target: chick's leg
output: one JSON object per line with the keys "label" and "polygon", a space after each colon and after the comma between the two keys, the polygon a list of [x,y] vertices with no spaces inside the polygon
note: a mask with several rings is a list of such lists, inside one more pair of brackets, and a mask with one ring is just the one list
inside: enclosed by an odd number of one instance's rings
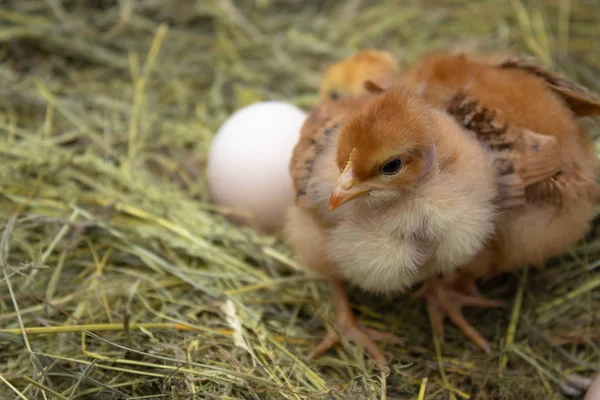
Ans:
{"label": "chick's leg", "polygon": [[[392,334],[378,331],[364,326],[356,320],[351,308],[343,283],[340,281],[332,279],[330,282],[335,309],[337,322],[340,328],[341,335],[360,346],[379,364],[387,364],[387,360],[379,348],[374,341],[382,341],[397,344],[401,344],[403,340]],[[331,331],[326,337],[311,353],[309,357],[313,359],[317,358],[342,341],[339,332]]]}
{"label": "chick's leg", "polygon": [[422,297],[426,298],[428,311],[434,332],[439,339],[443,340],[444,333],[443,320],[444,316],[448,316],[455,326],[457,327],[477,345],[485,351],[490,353],[490,346],[480,333],[467,322],[462,313],[462,307],[467,306],[487,308],[493,308],[501,306],[500,302],[484,298],[478,291],[475,283],[476,277],[467,273],[463,273],[443,280],[436,277],[432,277],[425,281],[422,287],[416,294],[417,297]]}

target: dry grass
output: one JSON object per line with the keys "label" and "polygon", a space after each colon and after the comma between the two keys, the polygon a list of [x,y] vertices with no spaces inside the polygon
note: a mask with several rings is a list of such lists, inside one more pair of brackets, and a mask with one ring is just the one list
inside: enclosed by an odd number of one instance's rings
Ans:
{"label": "dry grass", "polygon": [[467,317],[494,343],[492,356],[481,353],[449,324],[445,344],[432,341],[424,305],[405,296],[385,301],[353,292],[353,303],[365,324],[393,331],[406,338],[406,347],[387,346],[385,350],[392,361],[389,371],[379,372],[355,346],[343,347],[312,364],[303,359],[325,332],[324,323],[332,318],[325,284],[301,277],[289,267],[291,255],[280,241],[229,225],[207,196],[203,171],[207,148],[215,130],[232,110],[261,99],[283,99],[307,108],[316,100],[316,90],[324,65],[364,47],[387,48],[407,63],[429,49],[450,46],[484,50],[511,47],[531,54],[598,91],[600,87],[600,14],[594,0],[523,3],[519,1],[366,1],[200,0],[4,0],[0,6],[0,230],[0,398],[5,399],[214,399],[295,399],[314,398],[341,399],[562,399],[561,383],[568,373],[590,374],[600,366],[600,240],[594,231],[587,241],[542,271],[496,279],[483,285],[482,291],[507,303],[503,310],[467,312]]}

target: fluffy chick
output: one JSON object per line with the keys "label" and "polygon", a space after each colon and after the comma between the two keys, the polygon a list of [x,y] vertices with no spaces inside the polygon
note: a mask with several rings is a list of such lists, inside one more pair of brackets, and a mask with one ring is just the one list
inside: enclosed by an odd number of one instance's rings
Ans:
{"label": "fluffy chick", "polygon": [[392,54],[383,51],[373,50],[363,50],[351,56],[341,60],[329,66],[320,85],[320,100],[322,101],[327,99],[336,101],[341,99],[358,96],[366,92],[363,83],[367,80],[372,80],[378,84],[384,86],[390,85],[400,72],[399,64]]}
{"label": "fluffy chick", "polygon": [[[444,248],[426,235],[410,228],[419,226],[422,232],[434,230],[448,219],[458,227],[462,221],[447,217],[448,210],[460,209],[461,202],[444,197],[448,202],[431,214],[402,205],[426,187],[419,171],[419,162],[400,163],[407,181],[396,179],[396,194],[375,171],[373,161],[383,162],[379,151],[396,151],[395,143],[377,139],[381,132],[417,131],[420,125],[403,113],[385,113],[387,104],[365,97],[353,104],[346,103],[345,116],[352,109],[371,105],[345,123],[345,117],[328,125],[309,127],[290,167],[296,178],[297,205],[290,210],[287,228],[288,240],[305,266],[330,280],[342,333],[362,346],[378,361],[386,360],[372,340],[399,340],[393,336],[365,328],[355,321],[347,301],[342,280],[347,279],[373,291],[399,290],[435,271],[455,271],[442,280],[432,275],[426,279],[419,295],[426,296],[435,331],[443,336],[442,317],[446,315],[481,348],[489,350],[488,342],[462,317],[461,306],[491,307],[500,304],[483,298],[476,289],[475,280],[529,264],[540,265],[549,257],[558,255],[584,236],[594,215],[593,207],[598,197],[596,158],[591,140],[585,130],[577,124],[576,117],[600,114],[600,103],[589,91],[564,77],[550,72],[531,62],[502,55],[482,56],[436,52],[426,56],[403,75],[401,83],[419,93],[437,113],[420,103],[418,115],[425,119],[442,117],[445,110],[463,129],[461,134],[432,133],[436,147],[434,176],[451,171],[474,155],[482,152],[493,167],[492,177],[483,166],[468,168],[464,173],[478,171],[489,179],[474,180],[467,174],[452,190],[467,186],[470,190],[486,188],[486,183],[494,183],[496,209],[495,228],[478,252],[458,270],[452,262],[434,265]],[[339,341],[337,334],[330,334],[312,353],[316,357]],[[337,114],[331,105],[319,105],[313,111],[330,116]],[[457,139],[454,152],[439,152],[446,140]],[[494,215],[494,206],[482,199],[482,215]],[[368,84],[364,87],[372,92],[385,92],[377,84]],[[425,153],[421,148],[421,169],[428,171]],[[471,244],[477,249],[476,241],[460,239],[455,245]],[[414,254],[430,254],[429,258],[405,257]],[[350,203],[331,213],[328,204],[334,209],[354,198]],[[430,212],[434,209],[426,202],[420,205]],[[400,94],[399,89],[391,89],[387,95]],[[426,216],[417,224],[419,213]],[[474,147],[468,136],[480,145]],[[358,245],[364,237],[368,242]]]}
{"label": "fluffy chick", "polygon": [[489,58],[441,51],[431,53],[406,71],[401,80],[404,85],[418,91],[432,104],[452,114],[459,123],[470,130],[487,150],[497,169],[498,201],[499,209],[494,236],[477,256],[461,268],[461,272],[448,277],[443,281],[433,278],[426,282],[419,295],[427,297],[435,331],[443,338],[442,318],[445,314],[482,349],[489,351],[488,342],[465,321],[460,310],[461,306],[485,304],[475,287],[475,280],[529,265],[541,266],[550,257],[558,256],[584,237],[595,214],[594,205],[598,199],[597,174],[597,161],[592,140],[575,119],[580,116],[600,115],[600,102],[589,91],[564,77],[546,70],[530,60],[508,57]]}
{"label": "fluffy chick", "polygon": [[[296,205],[289,210],[285,232],[287,241],[295,252],[299,261],[311,271],[328,279],[331,283],[338,322],[344,336],[360,345],[380,364],[387,361],[373,340],[401,341],[394,336],[366,328],[354,320],[342,282],[346,280],[366,290],[378,293],[401,292],[432,274],[449,272],[466,263],[485,246],[487,239],[494,233],[495,211],[494,200],[497,196],[496,173],[484,148],[446,113],[429,105],[416,93],[397,87],[383,93],[348,101],[346,118],[332,122],[310,138],[299,150],[291,165],[297,196]],[[337,333],[331,333],[311,354],[314,358],[340,341]],[[331,105],[326,104],[315,107],[313,114],[326,114]]]}

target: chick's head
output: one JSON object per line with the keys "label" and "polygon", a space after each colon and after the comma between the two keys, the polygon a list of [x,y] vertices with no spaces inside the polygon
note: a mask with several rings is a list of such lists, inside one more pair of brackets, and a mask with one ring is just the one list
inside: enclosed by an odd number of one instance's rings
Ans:
{"label": "chick's head", "polygon": [[435,118],[430,107],[415,93],[400,87],[396,87],[374,96],[360,112],[349,119],[341,131],[337,146],[336,161],[340,173],[330,199],[329,207],[332,211],[350,200],[369,195],[369,199],[385,200],[397,198],[420,182],[432,172],[435,164],[435,144],[432,132],[435,128]]}
{"label": "chick's head", "polygon": [[357,96],[366,92],[362,84],[367,80],[373,80],[380,84],[384,84],[391,83],[399,73],[400,68],[398,62],[390,53],[376,50],[364,50],[329,66],[321,83],[320,88],[320,96],[321,100],[327,99],[336,101],[345,98]]}

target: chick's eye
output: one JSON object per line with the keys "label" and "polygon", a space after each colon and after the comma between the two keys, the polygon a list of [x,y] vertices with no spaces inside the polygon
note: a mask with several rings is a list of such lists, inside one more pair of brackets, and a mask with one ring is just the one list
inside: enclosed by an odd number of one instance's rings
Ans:
{"label": "chick's eye", "polygon": [[395,174],[402,168],[403,164],[403,160],[400,158],[396,158],[387,162],[380,167],[380,170],[382,174],[387,175],[393,175]]}
{"label": "chick's eye", "polygon": [[331,91],[329,94],[330,99],[334,100],[338,100],[340,97],[339,93],[336,91]]}

